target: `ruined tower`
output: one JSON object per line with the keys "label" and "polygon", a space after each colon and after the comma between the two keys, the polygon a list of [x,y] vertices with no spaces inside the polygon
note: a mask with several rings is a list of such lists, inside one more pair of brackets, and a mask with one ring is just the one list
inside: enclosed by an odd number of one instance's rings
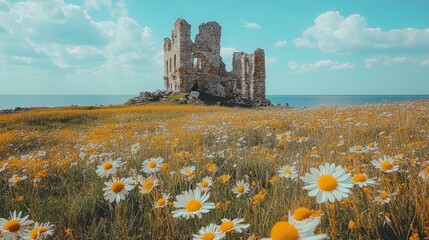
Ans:
{"label": "ruined tower", "polygon": [[199,26],[199,31],[193,42],[191,39],[191,26],[185,19],[177,19],[172,30],[171,38],[164,38],[164,86],[168,91],[179,92],[197,91],[219,97],[234,98],[240,98],[252,101],[265,101],[265,55],[263,49],[257,49],[251,54],[240,52],[233,53],[232,71],[226,71],[225,64],[222,60],[220,53],[221,26],[216,22],[210,22],[204,23]]}

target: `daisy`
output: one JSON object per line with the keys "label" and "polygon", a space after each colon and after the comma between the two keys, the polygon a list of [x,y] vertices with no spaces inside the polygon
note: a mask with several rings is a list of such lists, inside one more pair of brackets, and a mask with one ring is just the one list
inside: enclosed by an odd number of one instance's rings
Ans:
{"label": "daisy", "polygon": [[298,207],[293,213],[292,215],[290,210],[288,213],[288,221],[293,224],[304,224],[308,222],[313,220],[316,217],[312,216],[312,212],[310,209],[303,207]]}
{"label": "daisy", "polygon": [[33,222],[32,220],[28,220],[29,215],[22,217],[21,218],[22,212],[16,213],[16,211],[10,213],[10,218],[8,219],[0,218],[0,231],[5,238],[6,239],[17,239],[18,237],[22,238],[28,235],[28,234],[30,230],[30,226]]}
{"label": "daisy", "polygon": [[170,198],[170,194],[164,193],[162,193],[160,198],[157,199],[154,203],[154,207],[157,208],[162,208],[166,206],[167,206],[169,198]]}
{"label": "daisy", "polygon": [[373,202],[376,202],[382,204],[389,203],[391,201],[391,197],[395,196],[396,195],[398,194],[396,193],[390,193],[386,191],[379,191],[379,190],[377,191],[381,194],[379,195],[375,198]]}
{"label": "daisy", "polygon": [[4,163],[0,169],[0,172],[2,172],[6,170],[9,164],[10,163]]}
{"label": "daisy", "polygon": [[320,223],[320,218],[316,218],[304,224],[296,224],[285,221],[280,221],[274,224],[271,230],[270,234],[270,238],[262,238],[262,240],[281,240],[285,239],[292,240],[318,240],[327,239],[327,234],[321,234],[315,235],[314,232],[317,227]]}
{"label": "daisy", "polygon": [[399,168],[398,165],[394,165],[394,161],[391,157],[387,156],[382,157],[384,158],[379,158],[379,160],[373,160],[371,161],[372,165],[384,172],[386,173],[390,173],[396,171],[398,171]]}
{"label": "daisy", "polygon": [[291,131],[287,131],[287,132],[279,134],[276,135],[276,139],[280,141],[280,140],[284,140],[290,142],[294,139],[293,138]]}
{"label": "daisy", "polygon": [[191,180],[194,176],[195,168],[196,170],[195,166],[186,166],[188,167],[183,167],[180,171],[181,174],[187,177],[188,180]]}
{"label": "daisy", "polygon": [[236,198],[238,198],[242,195],[248,193],[250,190],[250,185],[242,180],[236,182],[236,186],[232,188],[232,191],[235,195],[236,193]]}
{"label": "daisy", "polygon": [[159,185],[159,181],[156,177],[152,176],[150,176],[146,178],[142,178],[140,183],[141,183],[140,189],[140,193],[145,194],[146,194],[152,191],[153,188]]}
{"label": "daisy", "polygon": [[164,159],[161,157],[157,157],[159,158],[151,158],[144,161],[142,165],[142,171],[146,173],[146,174],[150,174],[158,172],[163,164]]}
{"label": "daisy", "polygon": [[119,160],[116,160],[112,161],[107,161],[98,166],[97,167],[96,172],[99,177],[107,177],[111,175],[111,174],[115,174],[120,166],[121,166],[121,162]]}
{"label": "daisy", "polygon": [[419,175],[421,178],[425,180],[425,179],[429,179],[429,166],[424,169],[424,170],[419,173]]}
{"label": "daisy", "polygon": [[207,169],[210,173],[214,173],[217,169],[217,165],[214,163],[207,163],[206,167]]}
{"label": "daisy", "polygon": [[176,201],[174,201],[174,205],[177,210],[172,211],[173,218],[178,218],[182,217],[187,219],[197,217],[202,219],[202,213],[208,213],[210,210],[215,208],[215,203],[210,202],[206,202],[210,196],[210,193],[207,192],[203,194],[201,193],[201,189],[197,188],[195,190],[191,190],[182,192],[182,194],[176,196]]}
{"label": "daisy", "polygon": [[139,143],[136,143],[132,145],[131,148],[131,153],[134,155],[136,155],[141,148]]}
{"label": "daisy", "polygon": [[339,201],[348,196],[350,192],[353,185],[350,173],[346,173],[343,167],[333,164],[325,163],[324,165],[320,165],[319,169],[313,168],[310,169],[310,173],[306,173],[303,179],[302,179],[307,185],[302,188],[309,191],[308,195],[312,197],[316,197],[317,203],[323,203],[328,201],[330,202]]}
{"label": "daisy", "polygon": [[109,181],[104,183],[107,187],[103,188],[104,194],[105,199],[112,203],[116,201],[117,205],[121,200],[124,200],[126,195],[134,188],[134,182],[132,178],[124,178],[118,179],[114,177],[113,179]]}
{"label": "daisy", "polygon": [[229,232],[233,231],[235,232],[242,233],[243,230],[249,228],[250,226],[250,224],[244,224],[242,223],[246,220],[243,218],[236,218],[232,220],[225,218],[221,220],[222,222],[219,228],[220,228],[220,230],[224,235]]}
{"label": "daisy", "polygon": [[200,183],[198,183],[198,186],[202,191],[207,192],[211,187],[213,182],[212,177],[204,177]]}
{"label": "daisy", "polygon": [[202,227],[199,231],[198,234],[193,234],[193,240],[219,240],[223,238],[225,238],[224,237],[220,231],[219,226],[213,223],[206,227]]}
{"label": "daisy", "polygon": [[24,180],[27,179],[27,176],[21,176],[21,177],[15,174],[16,175],[14,175],[10,178],[9,178],[8,182],[11,187],[15,185],[19,182]]}
{"label": "daisy", "polygon": [[318,151],[316,147],[313,147],[310,153],[310,157],[316,158],[320,158],[320,155],[318,155]]}
{"label": "daisy", "polygon": [[368,149],[367,148],[360,145],[355,145],[357,146],[350,147],[349,150],[352,153],[358,154],[367,153],[368,151]]}
{"label": "daisy", "polygon": [[367,150],[372,151],[378,151],[378,146],[377,142],[371,142],[366,146]]}
{"label": "daisy", "polygon": [[54,233],[54,225],[52,225],[48,222],[49,223],[40,223],[36,222],[34,227],[33,228],[28,234],[27,236],[22,239],[31,240],[41,240],[53,235]]}
{"label": "daisy", "polygon": [[297,175],[297,171],[295,166],[287,165],[283,165],[278,172],[280,177],[293,180],[296,179]]}
{"label": "daisy", "polygon": [[355,174],[352,178],[353,183],[356,185],[357,185],[362,188],[362,187],[366,187],[370,185],[373,185],[377,183],[375,180],[377,178],[367,178],[366,174]]}
{"label": "daisy", "polygon": [[218,178],[217,176],[217,181],[221,182],[225,184],[229,183],[229,181],[231,177],[229,174],[224,174],[220,176]]}

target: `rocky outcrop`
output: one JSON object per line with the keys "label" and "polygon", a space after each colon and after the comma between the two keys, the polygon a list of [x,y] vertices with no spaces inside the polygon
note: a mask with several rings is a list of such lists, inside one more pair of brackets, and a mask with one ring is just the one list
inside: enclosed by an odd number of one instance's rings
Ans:
{"label": "rocky outcrop", "polygon": [[258,100],[252,100],[235,97],[220,97],[205,93],[201,93],[197,91],[192,91],[188,93],[179,93],[170,91],[158,90],[154,92],[142,92],[137,96],[127,101],[126,105],[140,105],[152,103],[157,102],[169,102],[179,104],[211,105],[215,105],[233,107],[247,107],[245,108],[259,107],[271,105],[271,103],[268,99]]}

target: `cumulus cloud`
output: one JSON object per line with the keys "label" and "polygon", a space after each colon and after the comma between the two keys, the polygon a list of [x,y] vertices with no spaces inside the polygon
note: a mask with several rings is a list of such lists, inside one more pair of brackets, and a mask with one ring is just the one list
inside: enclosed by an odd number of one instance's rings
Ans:
{"label": "cumulus cloud", "polygon": [[365,59],[365,60],[364,64],[366,68],[370,68],[374,66],[375,65],[383,65],[387,66],[392,65],[406,63],[415,61],[413,60],[412,60],[407,57],[401,56],[397,57],[383,56],[377,56],[375,57],[369,58]]}
{"label": "cumulus cloud", "polygon": [[362,16],[358,14],[354,14],[346,17],[341,16],[339,12],[329,11],[318,16],[315,20],[313,25],[305,30],[300,38],[294,39],[294,44],[298,47],[303,47],[318,48],[324,52],[347,53],[362,51],[384,51],[407,52],[420,51],[429,52],[429,28],[423,29],[406,28],[402,29],[384,30],[380,28],[370,28],[366,19]]}
{"label": "cumulus cloud", "polygon": [[273,64],[277,63],[277,58],[273,57],[271,57],[267,56],[265,59],[266,64]]}
{"label": "cumulus cloud", "polygon": [[[0,23],[5,30],[0,36],[0,41],[10,43],[0,46],[0,56],[10,62],[28,64],[38,64],[50,67],[46,62],[50,62],[55,66],[62,69],[78,70],[98,68],[98,72],[105,68],[111,68],[115,69],[123,67],[128,69],[138,63],[153,58],[159,50],[155,44],[151,29],[146,26],[142,26],[133,19],[127,16],[120,16],[108,21],[94,21],[84,7],[55,0],[16,2],[11,2],[0,0]],[[103,5],[121,10],[124,6],[122,1],[118,1],[114,6],[111,1],[103,0],[87,0],[84,5],[88,8],[100,9]],[[118,3],[120,7],[115,7]]]}
{"label": "cumulus cloud", "polygon": [[284,40],[280,40],[276,42],[275,41],[274,46],[278,47],[282,47],[286,46],[288,42]]}
{"label": "cumulus cloud", "polygon": [[254,29],[258,29],[262,28],[261,25],[255,22],[242,21],[242,23],[245,28]]}
{"label": "cumulus cloud", "polygon": [[328,59],[322,59],[324,60],[319,60],[313,63],[306,63],[299,65],[297,62],[293,61],[289,61],[287,64],[288,66],[292,71],[305,72],[317,69],[339,70],[342,70],[351,69],[357,66],[353,63],[343,63],[335,61]]}
{"label": "cumulus cloud", "polygon": [[100,10],[102,6],[112,7],[112,1],[110,0],[86,0],[84,4],[85,8],[89,9],[92,8],[97,9],[95,10]]}
{"label": "cumulus cloud", "polygon": [[429,65],[429,59],[427,59],[423,61],[420,63],[420,65],[425,66]]}
{"label": "cumulus cloud", "polygon": [[222,58],[232,58],[233,53],[235,52],[239,52],[239,50],[238,50],[234,47],[221,47],[221,49],[220,54]]}
{"label": "cumulus cloud", "polygon": [[221,54],[222,59],[226,66],[226,68],[229,72],[232,68],[232,57],[234,52],[240,52],[234,47],[221,47],[220,56]]}

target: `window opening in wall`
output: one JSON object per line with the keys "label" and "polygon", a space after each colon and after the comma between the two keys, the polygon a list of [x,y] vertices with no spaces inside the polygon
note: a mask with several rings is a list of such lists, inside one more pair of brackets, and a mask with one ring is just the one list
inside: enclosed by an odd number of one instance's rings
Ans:
{"label": "window opening in wall", "polygon": [[194,57],[193,64],[195,69],[201,70],[203,65],[203,57],[200,55],[195,55]]}

